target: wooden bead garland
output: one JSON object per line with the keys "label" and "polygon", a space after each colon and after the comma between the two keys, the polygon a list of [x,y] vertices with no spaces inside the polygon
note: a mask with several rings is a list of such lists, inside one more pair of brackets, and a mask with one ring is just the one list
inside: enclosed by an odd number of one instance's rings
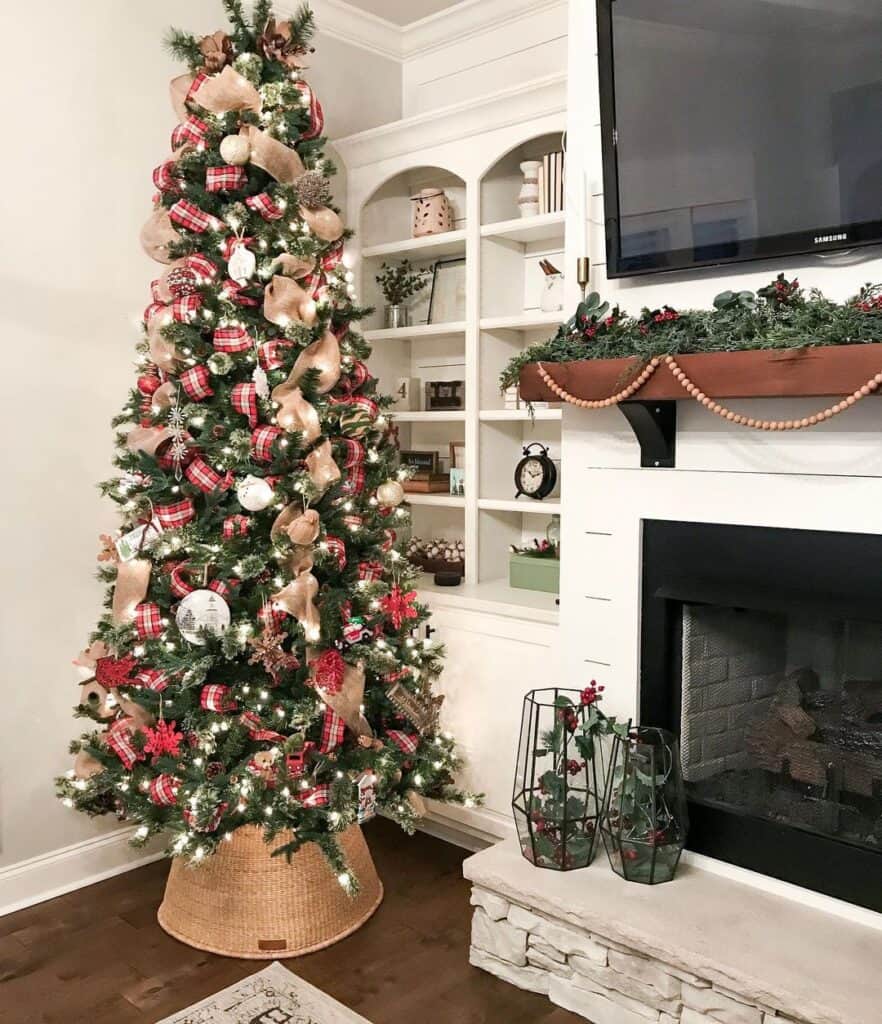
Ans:
{"label": "wooden bead garland", "polygon": [[882,385],[882,372],[878,373],[846,398],[816,414],[796,420],[761,420],[733,412],[706,395],[690,379],[680,367],[672,355],[653,357],[633,382],[617,394],[602,400],[587,400],[577,398],[556,383],[540,361],[537,365],[539,376],[550,391],[563,401],[580,408],[590,409],[609,408],[627,400],[640,390],[663,362],[687,394],[710,411],[729,422],[752,429],[770,431],[807,429],[826,421],[843,412],[874,392]]}

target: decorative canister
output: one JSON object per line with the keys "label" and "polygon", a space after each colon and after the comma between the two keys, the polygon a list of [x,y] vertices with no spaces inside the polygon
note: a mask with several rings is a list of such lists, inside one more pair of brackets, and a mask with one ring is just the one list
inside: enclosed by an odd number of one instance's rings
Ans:
{"label": "decorative canister", "polygon": [[448,198],[443,189],[433,188],[427,188],[420,191],[418,195],[411,197],[413,208],[412,236],[415,238],[452,231],[454,227],[453,211]]}
{"label": "decorative canister", "polygon": [[519,166],[524,176],[524,181],[518,199],[519,210],[522,217],[537,216],[540,211],[539,170],[541,166],[540,161],[523,161]]}

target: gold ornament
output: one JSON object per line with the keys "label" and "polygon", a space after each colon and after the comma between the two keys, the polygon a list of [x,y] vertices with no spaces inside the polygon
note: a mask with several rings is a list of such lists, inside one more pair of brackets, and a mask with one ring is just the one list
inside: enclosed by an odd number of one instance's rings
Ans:
{"label": "gold ornament", "polygon": [[277,424],[288,432],[301,432],[306,443],[311,444],[321,436],[321,428],[318,415],[314,407],[304,399],[300,388],[287,382],[273,389],[272,398],[279,406],[276,417]]}
{"label": "gold ornament", "polygon": [[157,207],[142,228],[140,236],[140,241],[143,249],[148,256],[158,262],[167,264],[174,262],[168,253],[169,246],[181,241],[181,236],[175,228],[166,209],[162,207]]}
{"label": "gold ornament", "polygon": [[152,563],[145,559],[133,559],[127,562],[121,562],[118,567],[112,602],[112,619],[115,624],[127,624],[133,622],[135,618],[137,605],[143,601],[148,589],[152,567]]}
{"label": "gold ornament", "polygon": [[195,103],[214,114],[222,114],[234,111],[250,110],[258,114],[262,108],[259,92],[248,80],[228,64],[220,73],[206,78],[197,90],[193,97]]}
{"label": "gold ornament", "polygon": [[373,737],[373,731],[361,711],[364,699],[365,675],[363,663],[352,665],[346,662],[343,681],[340,690],[334,693],[317,687],[316,691],[324,702],[343,720],[348,728],[358,736]]}
{"label": "gold ornament", "polygon": [[235,166],[241,166],[247,164],[250,158],[251,151],[248,139],[240,135],[228,135],[223,138],[219,146],[221,158],[228,164]]}
{"label": "gold ornament", "polygon": [[345,226],[340,216],[328,207],[322,207],[313,211],[301,205],[300,214],[310,229],[312,233],[322,240],[331,243],[340,239],[344,232]]}
{"label": "gold ornament", "polygon": [[271,597],[275,606],[291,614],[301,624],[308,640],[318,639],[320,635],[320,615],[314,600],[318,593],[319,585],[317,579],[309,572],[304,572]]}
{"label": "gold ornament", "polygon": [[271,280],[264,293],[264,315],[266,319],[283,328],[293,322],[300,322],[312,327],[316,323],[317,317],[316,305],[310,294],[292,278],[276,275]]}
{"label": "gold ornament", "polygon": [[377,500],[380,506],[384,508],[394,508],[401,504],[405,498],[405,492],[402,485],[396,480],[391,479],[378,486],[376,493]]}
{"label": "gold ornament", "polygon": [[240,134],[248,140],[251,152],[250,163],[264,170],[279,182],[285,184],[291,184],[306,170],[297,152],[252,125],[241,127]]}
{"label": "gold ornament", "polygon": [[333,458],[330,440],[325,440],[306,456],[305,461],[310,478],[315,487],[322,493],[341,478],[341,472]]}

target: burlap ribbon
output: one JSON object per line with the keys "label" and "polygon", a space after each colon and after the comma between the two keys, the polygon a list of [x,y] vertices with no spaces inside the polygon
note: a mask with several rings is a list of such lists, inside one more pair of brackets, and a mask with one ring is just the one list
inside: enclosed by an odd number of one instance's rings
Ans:
{"label": "burlap ribbon", "polygon": [[350,730],[357,735],[372,736],[373,731],[361,711],[364,699],[365,675],[363,663],[353,665],[346,663],[342,687],[335,693],[317,688],[317,692],[323,701],[342,719]]}
{"label": "burlap ribbon", "polygon": [[251,163],[267,172],[280,183],[291,184],[306,170],[296,151],[251,125],[245,125],[240,130],[240,134],[247,138],[251,147]]}
{"label": "burlap ribbon", "polygon": [[112,619],[115,624],[127,624],[133,622],[136,616],[136,608],[145,598],[149,585],[152,565],[150,561],[145,559],[134,559],[118,564],[117,574],[112,601]]}
{"label": "burlap ribbon", "polygon": [[332,447],[329,440],[325,440],[306,456],[305,461],[308,473],[312,482],[319,492],[323,492],[341,478],[341,472],[332,456]]}
{"label": "burlap ribbon", "polygon": [[278,391],[284,396],[295,386],[308,371],[316,368],[319,372],[317,387],[319,394],[326,394],[334,388],[341,376],[341,354],[338,340],[332,332],[326,330],[322,337],[305,348],[298,357],[286,382],[274,390],[273,396],[276,401],[281,401],[274,392]]}
{"label": "burlap ribbon", "polygon": [[248,80],[232,67],[228,65],[218,74],[206,77],[192,97],[194,102],[213,114],[222,114],[234,111],[250,110],[258,114],[262,108],[259,92]]}
{"label": "burlap ribbon", "polygon": [[157,367],[165,372],[173,372],[180,357],[174,344],[163,336],[162,329],[172,322],[172,317],[167,310],[161,310],[150,317],[147,325],[146,332],[150,359]]}
{"label": "burlap ribbon", "polygon": [[292,278],[276,275],[271,280],[264,292],[264,317],[274,324],[284,327],[293,322],[300,322],[310,326],[314,325],[317,319],[316,305],[310,294]]}
{"label": "burlap ribbon", "polygon": [[300,213],[314,235],[326,242],[331,243],[341,238],[345,230],[345,226],[341,218],[334,211],[327,207],[323,207],[313,210],[300,206]]}
{"label": "burlap ribbon", "polygon": [[276,258],[272,265],[273,273],[299,279],[310,275],[315,267],[315,261],[295,256],[289,253],[285,253]]}
{"label": "burlap ribbon", "polygon": [[130,452],[135,453],[142,452],[152,457],[156,457],[158,449],[174,435],[168,427],[138,427],[131,429],[126,438],[126,445]]}
{"label": "burlap ribbon", "polygon": [[314,543],[320,533],[320,519],[317,511],[313,509],[302,510],[302,503],[292,502],[283,509],[276,518],[271,528],[271,540],[276,541],[283,535],[287,535],[294,545],[310,545]]}
{"label": "burlap ribbon", "polygon": [[279,426],[291,433],[298,432],[302,433],[306,443],[311,444],[321,436],[321,427],[318,414],[313,406],[304,398],[298,385],[287,382],[273,389],[272,398],[278,405],[276,420]]}
{"label": "burlap ribbon", "polygon": [[308,639],[317,639],[320,633],[320,616],[315,601],[319,588],[318,579],[308,571],[300,574],[297,578],[273,595],[271,599],[275,606],[289,613],[300,623]]}
{"label": "burlap ribbon", "polygon": [[151,258],[160,263],[168,264],[174,262],[168,253],[168,246],[181,241],[181,237],[173,225],[168,212],[164,207],[157,207],[142,228],[140,236],[140,242],[145,253]]}
{"label": "burlap ribbon", "polygon": [[172,108],[180,121],[185,121],[190,112],[185,104],[195,79],[195,74],[184,74],[173,79],[170,83],[169,89]]}

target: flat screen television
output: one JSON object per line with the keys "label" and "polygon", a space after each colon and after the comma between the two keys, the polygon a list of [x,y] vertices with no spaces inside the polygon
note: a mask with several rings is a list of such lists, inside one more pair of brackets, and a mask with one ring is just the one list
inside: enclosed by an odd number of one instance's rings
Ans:
{"label": "flat screen television", "polygon": [[608,277],[618,277],[782,256],[850,249],[882,243],[882,0],[597,0]]}

